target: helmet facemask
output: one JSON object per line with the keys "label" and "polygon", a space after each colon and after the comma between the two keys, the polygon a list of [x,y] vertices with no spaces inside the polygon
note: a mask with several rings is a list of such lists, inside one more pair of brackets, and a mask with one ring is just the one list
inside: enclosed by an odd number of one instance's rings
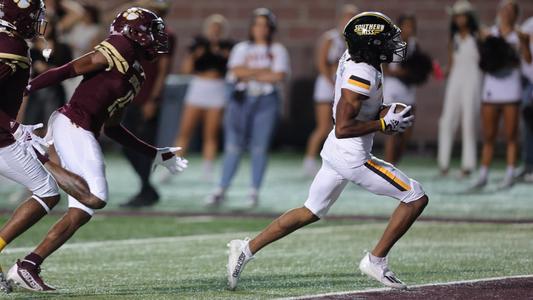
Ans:
{"label": "helmet facemask", "polygon": [[401,35],[401,31],[397,26],[392,33],[392,37],[385,42],[385,53],[381,53],[380,58],[383,62],[388,63],[397,63],[401,62],[406,58],[407,50],[407,43],[402,40]]}
{"label": "helmet facemask", "polygon": [[34,24],[35,36],[40,37],[44,36],[45,34],[48,23],[46,20],[46,10],[44,7],[40,7],[42,8],[37,12],[38,15],[34,22]]}
{"label": "helmet facemask", "polygon": [[168,36],[165,30],[165,26],[163,20],[160,18],[153,20],[151,26],[149,34],[151,41],[148,45],[145,46],[145,58],[150,61],[154,60],[158,54],[169,54],[169,49]]}
{"label": "helmet facemask", "polygon": [[169,45],[168,36],[166,32],[165,31],[165,26],[163,20],[159,18],[153,21],[152,22],[152,27],[151,29],[153,38],[154,48],[154,49],[157,54],[168,54],[169,52]]}

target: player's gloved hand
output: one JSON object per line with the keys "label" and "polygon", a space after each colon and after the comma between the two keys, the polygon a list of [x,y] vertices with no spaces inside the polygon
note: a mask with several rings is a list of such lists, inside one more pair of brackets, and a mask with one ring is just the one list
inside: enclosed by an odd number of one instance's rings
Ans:
{"label": "player's gloved hand", "polygon": [[40,137],[35,134],[34,131],[43,127],[43,123],[38,123],[40,124],[30,125],[18,124],[18,126],[13,133],[14,138],[23,146],[24,150],[28,153],[34,158],[38,159],[37,150],[41,156],[44,156],[49,145]]}
{"label": "player's gloved hand", "polygon": [[413,123],[414,117],[413,115],[405,116],[411,109],[411,106],[407,106],[403,111],[396,113],[395,112],[397,104],[392,104],[387,113],[382,119],[382,131],[387,132],[404,132],[407,128],[411,127]]}
{"label": "player's gloved hand", "polygon": [[171,174],[176,174],[183,171],[187,168],[188,164],[188,160],[178,156],[176,154],[182,147],[166,147],[164,148],[158,148],[156,156],[154,160],[154,170],[157,165],[161,165],[168,169]]}

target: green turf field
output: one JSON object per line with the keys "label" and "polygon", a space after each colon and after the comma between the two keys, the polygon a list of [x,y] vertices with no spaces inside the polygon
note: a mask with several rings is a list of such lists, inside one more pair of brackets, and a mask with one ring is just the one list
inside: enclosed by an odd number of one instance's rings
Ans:
{"label": "green turf field", "polygon": [[[231,299],[270,298],[369,288],[380,286],[356,272],[356,265],[364,250],[370,248],[384,228],[385,223],[323,222],[300,231],[264,250],[247,266],[237,292],[225,290],[226,243],[231,239],[251,235],[269,222],[265,219],[243,220],[197,218],[179,219],[175,218],[117,217],[112,219],[97,217],[94,222],[85,228],[63,249],[50,258],[43,266],[43,275],[46,280],[60,288],[60,292],[51,294],[31,294],[33,298],[63,297],[68,298],[82,296],[87,299],[173,299],[184,298],[207,299],[224,298]],[[399,243],[391,255],[391,266],[407,283],[414,284],[533,273],[533,262],[530,255],[533,244],[531,237],[533,225],[444,224],[421,222]],[[37,236],[44,232],[54,218],[50,217],[11,246],[0,259],[5,266],[29,251]],[[13,299],[27,299],[30,294],[17,291],[6,298]]]}
{"label": "green turf field", "polygon": [[[47,260],[43,266],[43,276],[51,284],[61,289],[56,294],[33,294],[17,291],[5,299],[73,298],[98,299],[214,299],[218,298],[235,299],[272,298],[364,289],[380,286],[357,273],[356,266],[365,249],[371,249],[385,227],[385,222],[337,221],[323,221],[308,227],[267,248],[247,266],[237,292],[225,290],[226,243],[231,239],[252,236],[270,222],[270,218],[159,217],[97,216],[62,249]],[[532,241],[533,224],[487,224],[419,222],[393,250],[390,259],[391,266],[398,276],[409,284],[418,284],[533,273]],[[421,182],[432,200],[424,216],[522,220],[533,219],[532,186],[520,184],[507,191],[494,191],[494,183],[482,194],[461,194],[469,184],[452,178],[437,179],[432,160],[408,158],[400,168]],[[300,157],[290,154],[280,154],[273,157],[262,194],[261,206],[252,212],[278,213],[303,203],[311,180],[300,174]],[[189,171],[171,180],[171,184],[160,185],[163,201],[150,210],[168,212],[204,212],[203,199],[214,188],[212,183],[200,181],[200,160],[193,156]],[[331,214],[387,216],[396,205],[395,201],[371,195],[350,185],[333,208]],[[127,164],[114,155],[108,157],[107,166],[111,195],[108,211],[118,210],[117,204],[135,192],[136,183]],[[52,214],[8,247],[0,257],[0,264],[6,269],[17,259],[29,252],[58,217]],[[229,200],[222,212],[242,211],[249,170],[245,160],[231,192]],[[7,200],[16,187],[3,181],[0,185],[0,208],[11,208],[16,205]],[[495,168],[493,179],[499,180],[503,173]]]}

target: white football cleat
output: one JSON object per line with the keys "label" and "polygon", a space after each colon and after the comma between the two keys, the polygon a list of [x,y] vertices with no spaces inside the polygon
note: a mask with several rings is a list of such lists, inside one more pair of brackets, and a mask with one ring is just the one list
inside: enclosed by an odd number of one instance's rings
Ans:
{"label": "white football cleat", "polygon": [[380,264],[371,262],[370,259],[370,253],[367,253],[360,262],[359,267],[360,271],[370,277],[380,282],[388,287],[399,289],[405,289],[408,287],[400,280],[399,280],[393,272],[389,270],[388,265],[388,261],[386,257],[384,262]]}
{"label": "white football cleat", "polygon": [[230,290],[235,290],[240,276],[245,266],[255,256],[248,257],[243,250],[248,243],[249,239],[243,240],[234,240],[230,241],[227,245],[229,248],[227,271],[228,285]]}

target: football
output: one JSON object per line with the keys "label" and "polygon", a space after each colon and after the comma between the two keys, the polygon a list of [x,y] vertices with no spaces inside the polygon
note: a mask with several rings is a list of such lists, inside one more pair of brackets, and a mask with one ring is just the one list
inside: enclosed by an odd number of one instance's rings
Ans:
{"label": "football", "polygon": [[[402,111],[407,108],[407,105],[406,105],[402,103],[394,103],[397,104],[395,111],[395,113],[398,113]],[[391,106],[390,105],[386,105],[379,113],[379,117],[382,118],[387,114]],[[405,117],[409,116],[411,115],[411,111],[410,111],[406,113]]]}

